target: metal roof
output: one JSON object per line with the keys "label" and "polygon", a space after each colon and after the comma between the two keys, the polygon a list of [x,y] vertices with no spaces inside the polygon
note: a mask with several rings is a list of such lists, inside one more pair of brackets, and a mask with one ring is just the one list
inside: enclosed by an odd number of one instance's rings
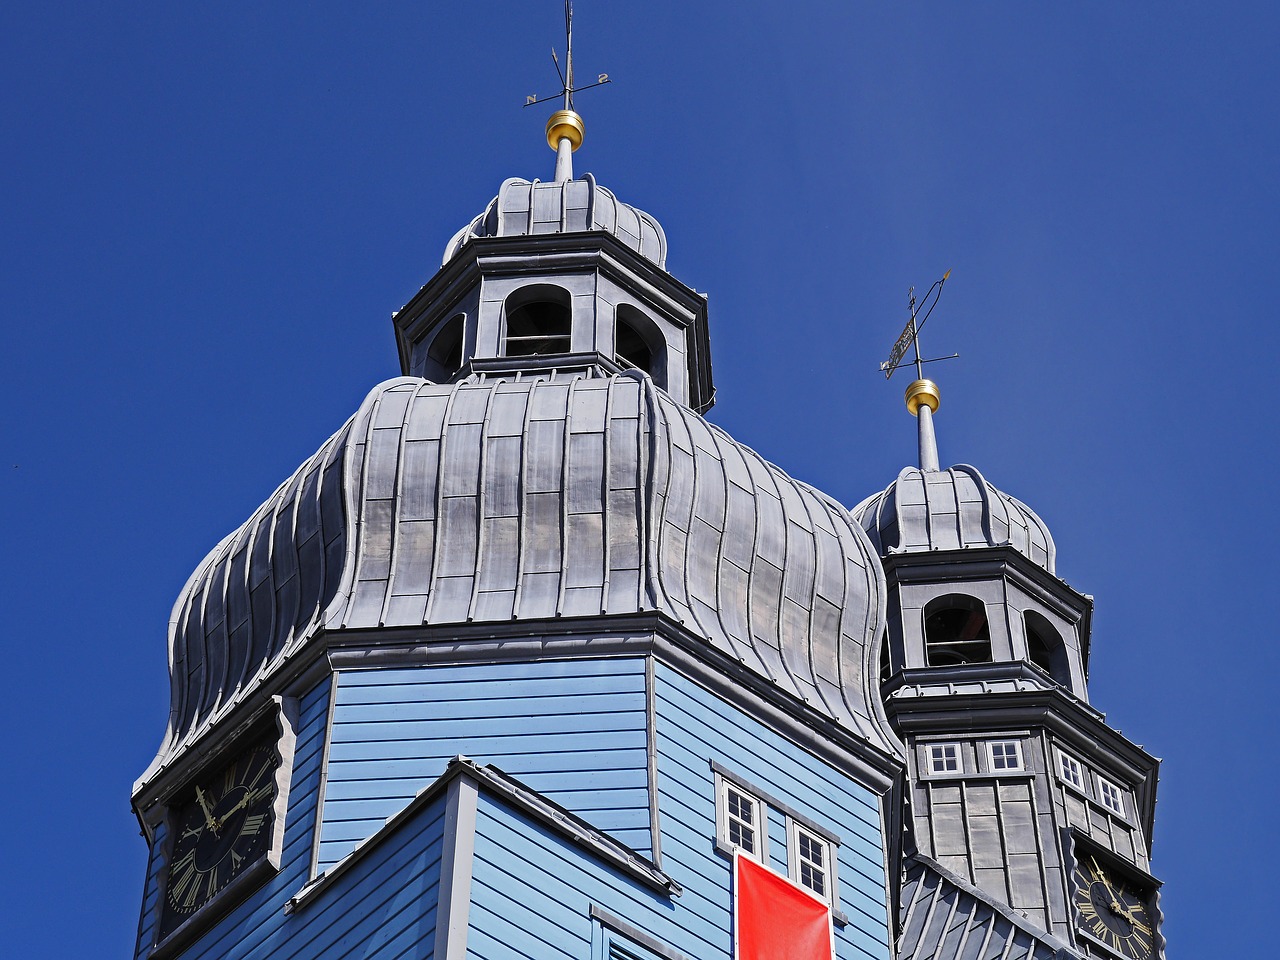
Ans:
{"label": "metal roof", "polygon": [[498,195],[479,216],[455,235],[447,245],[443,262],[448,263],[463,246],[473,238],[578,232],[596,230],[607,231],[660,267],[665,268],[667,248],[665,234],[656,219],[647,213],[620,201],[610,190],[597,184],[593,176],[588,172],[582,178],[556,182],[529,181],[519,178],[508,179],[502,185]]}
{"label": "metal roof", "polygon": [[1036,927],[1009,907],[992,901],[982,892],[928,858],[917,854],[907,860],[901,898],[901,930],[895,955],[903,960],[1076,960],[1080,956],[1061,941]]}
{"label": "metal roof", "polygon": [[871,650],[884,625],[885,587],[880,563],[869,541],[842,506],[789,476],[660,391],[646,375],[628,374],[534,379],[477,379],[442,385],[416,378],[396,378],[374,389],[355,416],[201,564],[175,605],[170,627],[172,710],[167,741],[140,784],[324,630],[577,618],[654,611],[666,614],[767,679],[884,749],[897,752],[879,698]]}
{"label": "metal roof", "polygon": [[882,556],[899,553],[1008,545],[1051,573],[1055,573],[1056,549],[1048,527],[1028,506],[992,486],[975,467],[961,464],[942,470],[903,469],[893,484],[854,507],[853,513]]}

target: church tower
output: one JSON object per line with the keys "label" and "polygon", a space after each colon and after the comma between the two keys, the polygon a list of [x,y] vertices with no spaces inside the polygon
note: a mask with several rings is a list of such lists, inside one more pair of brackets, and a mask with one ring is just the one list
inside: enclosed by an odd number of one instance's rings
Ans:
{"label": "church tower", "polygon": [[904,819],[898,896],[903,956],[929,956],[939,904],[951,903],[952,940],[969,931],[965,923],[995,907],[1053,936],[1044,941],[1086,956],[1145,958],[1162,955],[1156,883],[1149,871],[1158,761],[1105,724],[1105,716],[1089,704],[1087,686],[1092,600],[1056,576],[1056,548],[1047,526],[1027,505],[999,490],[971,465],[939,466],[933,421],[941,393],[931,380],[917,379],[906,390],[907,409],[918,418],[920,466],[904,468],[892,485],[853,509],[883,559],[889,598],[887,640],[881,652],[881,679],[887,713],[905,745],[905,772],[896,791]]}
{"label": "church tower", "polygon": [[707,299],[667,271],[667,239],[658,221],[573,167],[586,125],[574,110],[571,56],[560,108],[545,128],[556,159],[552,180],[513,179],[446,244],[442,266],[394,317],[400,374],[375,386],[352,416],[195,569],[175,603],[168,631],[171,708],[165,737],[131,798],[149,848],[135,960],[777,960],[1162,958],[1155,882],[1148,873],[1157,761],[1109,728],[1086,696],[1091,601],[1056,577],[1053,539],[1036,514],[967,466],[939,469],[932,425],[938,388],[918,380],[907,394],[921,434],[921,463],[853,511],[788,474],[702,418],[713,400]]}

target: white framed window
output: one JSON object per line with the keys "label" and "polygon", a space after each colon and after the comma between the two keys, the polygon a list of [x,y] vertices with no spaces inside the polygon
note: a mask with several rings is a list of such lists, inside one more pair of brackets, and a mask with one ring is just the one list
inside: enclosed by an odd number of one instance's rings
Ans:
{"label": "white framed window", "polygon": [[926,747],[930,773],[934,774],[957,773],[964,772],[959,750],[959,744],[955,743],[930,744]]}
{"label": "white framed window", "polygon": [[1003,771],[1021,771],[1025,769],[1022,754],[1020,742],[1016,740],[1004,740],[988,742],[988,756],[990,769],[994,772]]}
{"label": "white framed window", "polygon": [[1082,769],[1079,762],[1068,754],[1058,751],[1058,770],[1060,779],[1083,792],[1085,788]]}
{"label": "white framed window", "polygon": [[834,904],[836,887],[834,846],[831,840],[810,829],[798,821],[788,817],[788,870],[790,879],[829,904]]}
{"label": "white framed window", "polygon": [[1116,785],[1099,775],[1097,779],[1099,800],[1106,809],[1120,816],[1125,816],[1125,809],[1122,790]]}
{"label": "white framed window", "polygon": [[729,851],[738,850],[761,862],[767,862],[767,816],[766,809],[761,799],[739,784],[717,773],[716,778],[717,800],[717,840]]}

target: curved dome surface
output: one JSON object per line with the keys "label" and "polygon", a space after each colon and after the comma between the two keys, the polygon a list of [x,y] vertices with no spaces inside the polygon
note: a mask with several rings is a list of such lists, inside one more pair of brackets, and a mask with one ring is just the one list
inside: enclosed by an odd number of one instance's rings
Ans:
{"label": "curved dome surface", "polygon": [[618,200],[610,190],[598,184],[589,172],[581,178],[558,182],[527,181],[516,177],[503,183],[497,196],[478,217],[456,234],[447,245],[443,262],[448,263],[466,243],[476,238],[577,232],[599,230],[608,232],[660,267],[665,267],[667,248],[665,235],[658,221],[647,213]]}
{"label": "curved dome surface", "polygon": [[841,505],[795,480],[663,393],[647,377],[632,371],[611,377],[465,381],[444,385],[403,377],[377,386],[354,417],[201,564],[176,603],[170,627],[172,710],[167,740],[144,779],[308,645],[319,630],[536,620],[656,611],[668,615],[721,651],[885,749],[896,749],[880,706],[871,656],[884,624],[885,588],[879,560],[864,534]]}
{"label": "curved dome surface", "polygon": [[908,552],[1008,545],[1051,573],[1055,573],[1056,549],[1047,525],[1027,505],[993,487],[972,465],[957,465],[941,471],[925,471],[913,466],[903,469],[893,484],[859,504],[852,512],[882,556]]}

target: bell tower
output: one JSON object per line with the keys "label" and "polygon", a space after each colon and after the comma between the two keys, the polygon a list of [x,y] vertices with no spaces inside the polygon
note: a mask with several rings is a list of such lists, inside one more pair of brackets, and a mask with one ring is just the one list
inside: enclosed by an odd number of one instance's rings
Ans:
{"label": "bell tower", "polygon": [[973,465],[940,466],[933,420],[942,396],[936,383],[919,376],[905,390],[907,410],[917,418],[919,465],[902,469],[894,483],[853,509],[882,558],[888,593],[888,625],[880,661],[885,711],[906,746],[906,769],[897,790],[902,817],[897,902],[901,956],[910,958],[927,939],[930,908],[942,897],[976,913],[984,900],[1008,911],[1010,922],[1028,924],[1029,935],[1087,956],[1143,960],[1164,955],[1159,926],[1158,885],[1149,872],[1158,761],[1105,723],[1105,716],[1090,705],[1087,687],[1092,601],[1057,576],[1055,545],[1047,525],[1024,502],[997,489]]}

